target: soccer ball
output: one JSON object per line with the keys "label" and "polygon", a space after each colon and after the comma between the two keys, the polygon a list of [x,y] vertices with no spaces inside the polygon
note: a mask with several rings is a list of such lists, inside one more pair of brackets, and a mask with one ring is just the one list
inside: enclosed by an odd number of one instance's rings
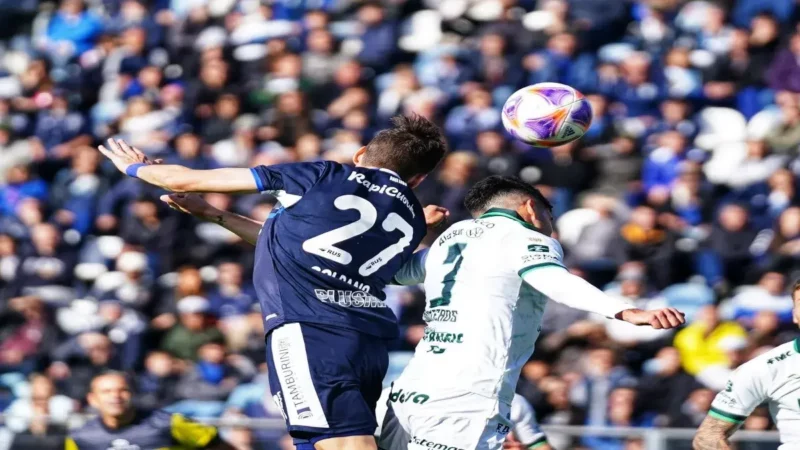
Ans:
{"label": "soccer ball", "polygon": [[590,103],[580,92],[569,86],[557,83],[539,83],[519,90],[510,96],[502,110],[502,121],[507,131],[517,139],[537,147],[553,147],[573,141],[583,136],[591,124],[592,112]]}

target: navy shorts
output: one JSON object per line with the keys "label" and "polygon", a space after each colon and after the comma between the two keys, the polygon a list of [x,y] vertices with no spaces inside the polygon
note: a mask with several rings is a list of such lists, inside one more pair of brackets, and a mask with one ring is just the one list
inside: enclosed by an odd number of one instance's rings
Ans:
{"label": "navy shorts", "polygon": [[318,325],[294,323],[289,323],[272,330],[267,336],[267,359],[270,387],[275,401],[283,413],[289,431],[299,449],[312,449],[315,442],[334,437],[373,435],[376,428],[375,409],[382,390],[382,384],[388,365],[388,352],[387,341],[368,335],[339,328],[324,328]]}

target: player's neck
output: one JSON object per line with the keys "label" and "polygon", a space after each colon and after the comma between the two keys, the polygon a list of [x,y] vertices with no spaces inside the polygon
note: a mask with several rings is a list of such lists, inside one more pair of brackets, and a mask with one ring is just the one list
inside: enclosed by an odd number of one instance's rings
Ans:
{"label": "player's neck", "polygon": [[134,421],[135,417],[135,410],[131,409],[121,416],[103,416],[101,419],[105,426],[111,429],[118,429],[123,427],[129,424]]}
{"label": "player's neck", "polygon": [[365,168],[370,169],[377,170],[388,173],[395,176],[400,179],[402,179],[398,173],[390,169],[379,167],[364,165],[357,165],[357,167]]}

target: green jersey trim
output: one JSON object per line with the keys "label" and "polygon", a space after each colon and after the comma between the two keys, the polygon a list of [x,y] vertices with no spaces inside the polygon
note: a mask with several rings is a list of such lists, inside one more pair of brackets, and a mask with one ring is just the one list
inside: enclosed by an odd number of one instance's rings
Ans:
{"label": "green jersey trim", "polygon": [[713,407],[712,406],[708,414],[711,417],[731,423],[739,424],[745,421],[746,416],[737,415],[723,411]]}
{"label": "green jersey trim", "polygon": [[796,338],[794,342],[794,348],[797,353],[800,354],[800,338]]}
{"label": "green jersey trim", "polygon": [[536,449],[548,444],[546,437],[541,437],[535,441],[527,447],[530,450]]}
{"label": "green jersey trim", "polygon": [[512,220],[531,230],[538,231],[535,227],[528,223],[523,220],[519,214],[512,210],[501,208],[491,208],[478,218],[480,219],[495,217],[504,217]]}
{"label": "green jersey trim", "polygon": [[530,271],[540,268],[549,266],[553,266],[562,268],[566,269],[563,265],[555,263],[551,263],[547,262],[549,263],[545,263],[530,265],[523,268],[518,271],[518,276],[522,277]]}

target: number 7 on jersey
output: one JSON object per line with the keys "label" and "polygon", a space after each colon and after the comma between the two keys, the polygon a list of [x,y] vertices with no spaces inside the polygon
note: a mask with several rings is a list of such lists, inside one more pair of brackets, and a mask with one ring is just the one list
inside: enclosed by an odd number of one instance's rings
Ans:
{"label": "number 7 on jersey", "polygon": [[455,283],[455,278],[460,268],[463,261],[462,253],[468,244],[463,243],[456,243],[448,246],[448,254],[443,264],[454,264],[452,269],[446,274],[442,281],[443,285],[441,296],[430,300],[430,307],[432,308],[449,305],[451,300],[452,290]]}

